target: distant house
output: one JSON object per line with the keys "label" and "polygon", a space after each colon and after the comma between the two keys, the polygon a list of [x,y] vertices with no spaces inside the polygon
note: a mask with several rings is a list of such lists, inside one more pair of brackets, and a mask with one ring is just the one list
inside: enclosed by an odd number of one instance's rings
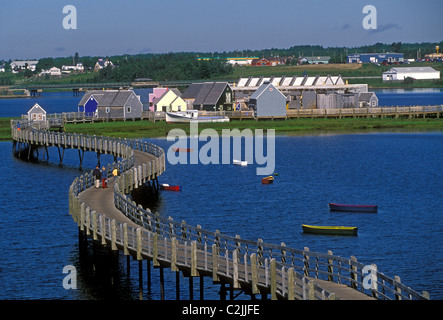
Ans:
{"label": "distant house", "polygon": [[305,57],[300,59],[301,64],[302,63],[317,64],[328,64],[331,57],[327,56],[312,56],[310,57]]}
{"label": "distant house", "polygon": [[46,121],[46,112],[39,104],[35,103],[33,107],[27,112],[28,120],[35,121]]}
{"label": "distant house", "polygon": [[229,57],[225,58],[226,62],[234,66],[245,65],[251,65],[251,64],[254,59],[258,59],[258,57]]}
{"label": "distant house", "polygon": [[254,109],[255,115],[257,117],[284,116],[286,116],[286,96],[282,93],[270,82],[266,81],[250,96],[249,103],[249,107]]}
{"label": "distant house", "polygon": [[253,59],[251,62],[251,66],[270,66],[271,64],[271,63],[268,59],[264,58],[260,58],[262,59]]}
{"label": "distant house", "polygon": [[359,107],[377,107],[379,102],[378,98],[374,92],[369,92],[365,93],[360,93],[359,100]]}
{"label": "distant house", "polygon": [[233,94],[233,90],[227,82],[207,82],[203,83],[195,83],[190,85],[183,93],[181,98],[188,103],[187,109],[191,109],[213,111],[232,111],[234,103]]}
{"label": "distant house", "polygon": [[26,60],[22,61],[14,60],[16,61],[12,61],[10,65],[11,67],[12,73],[17,73],[19,72],[27,69],[31,71],[35,71],[36,70],[36,66],[38,62],[38,60]]}
{"label": "distant house", "polygon": [[402,53],[361,53],[357,54],[352,54],[347,56],[346,59],[347,63],[381,63],[385,62],[385,61],[389,63],[398,62],[403,62],[404,60],[404,54]]}
{"label": "distant house", "polygon": [[62,71],[62,73],[71,73],[72,71],[77,72],[84,72],[84,67],[82,63],[78,63],[74,66],[67,65],[63,65],[61,69]]}
{"label": "distant house", "polygon": [[78,112],[84,112],[86,117],[87,116],[96,116],[97,110],[97,106],[100,100],[106,92],[101,90],[102,91],[87,91],[83,96],[78,105]]}
{"label": "distant house", "polygon": [[187,109],[187,104],[181,97],[181,93],[177,90],[179,89],[172,88],[174,89],[169,89],[162,94],[158,99],[158,100],[155,104],[154,110],[157,111],[169,112],[182,111],[186,111]]}
{"label": "distant house", "polygon": [[98,71],[108,66],[113,66],[113,64],[110,60],[106,59],[107,60],[102,59],[98,59],[94,67],[94,71]]}
{"label": "distant house", "polygon": [[60,76],[61,74],[61,69],[60,69],[56,67],[51,67],[51,68],[46,70],[42,70],[40,74],[41,76],[43,75],[56,76]]}
{"label": "distant house", "polygon": [[100,119],[136,119],[141,118],[143,105],[137,95],[131,90],[108,90],[104,91],[89,91],[84,94],[78,105],[78,112],[84,112],[88,116],[94,116]]}
{"label": "distant house", "polygon": [[5,64],[1,64],[0,67],[0,72],[5,72]]}
{"label": "distant house", "polygon": [[106,90],[104,95],[98,99],[97,110],[97,117],[100,119],[137,119],[141,118],[142,114],[142,110],[143,106],[139,99],[136,95],[132,90],[111,90],[107,91]]}
{"label": "distant house", "polygon": [[383,81],[402,81],[409,77],[418,80],[427,80],[440,79],[440,71],[435,70],[431,67],[402,67],[398,68],[393,68],[386,72],[383,72]]}
{"label": "distant house", "polygon": [[143,106],[143,111],[150,111],[150,102],[149,98],[150,94],[152,94],[154,88],[138,88],[134,89],[130,89],[134,92],[141,102]]}

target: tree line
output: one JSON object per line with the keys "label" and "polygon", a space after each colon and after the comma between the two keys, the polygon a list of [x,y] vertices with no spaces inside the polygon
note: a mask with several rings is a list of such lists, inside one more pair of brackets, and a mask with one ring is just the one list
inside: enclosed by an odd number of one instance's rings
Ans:
{"label": "tree line", "polygon": [[226,64],[222,61],[218,60],[202,61],[197,59],[195,54],[167,53],[169,54],[143,55],[116,57],[112,61],[114,65],[103,68],[90,81],[97,82],[105,81],[114,82],[123,82],[132,81],[138,78],[149,78],[156,81],[169,81],[193,79],[208,79],[215,76],[228,75],[232,72],[232,66]]}

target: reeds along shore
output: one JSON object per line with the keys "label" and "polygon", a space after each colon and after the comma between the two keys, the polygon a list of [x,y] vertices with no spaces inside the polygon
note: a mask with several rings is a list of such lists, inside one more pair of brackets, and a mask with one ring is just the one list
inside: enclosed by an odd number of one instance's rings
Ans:
{"label": "reeds along shore", "polygon": [[[248,128],[252,130],[259,129],[274,129],[276,134],[288,135],[293,134],[309,134],[341,132],[366,132],[377,130],[443,130],[443,118],[428,118],[424,119],[420,118],[406,119],[380,118],[359,118],[325,119],[321,118],[313,119],[296,119],[273,121],[236,120],[225,123],[203,123],[199,124],[199,131],[208,128],[216,129],[220,134],[222,129],[237,129],[242,130]],[[189,134],[189,124],[168,124],[163,121],[153,123],[146,120],[140,120],[136,121],[126,121],[106,122],[66,124],[64,128],[66,132],[87,134],[101,136],[128,138],[142,138],[153,137],[158,138],[167,137],[169,131],[175,128],[180,128]],[[6,141],[11,139],[10,130],[10,122],[11,118],[0,118],[0,141]]]}

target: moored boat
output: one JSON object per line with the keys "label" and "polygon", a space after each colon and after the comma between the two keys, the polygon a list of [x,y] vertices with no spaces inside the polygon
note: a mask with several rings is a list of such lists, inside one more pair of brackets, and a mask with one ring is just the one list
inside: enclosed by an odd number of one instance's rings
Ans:
{"label": "moored boat", "polygon": [[171,186],[168,184],[161,184],[160,187],[160,189],[164,190],[173,191],[181,191],[181,186],[176,185],[172,186]]}
{"label": "moored boat", "polygon": [[261,183],[264,184],[272,184],[274,179],[274,177],[272,176],[267,176],[269,177],[265,177],[261,179]]}
{"label": "moored boat", "polygon": [[233,160],[233,164],[236,165],[243,166],[247,166],[247,161],[245,160],[246,161],[237,160]]}
{"label": "moored boat", "polygon": [[166,112],[166,122],[169,123],[183,123],[196,122],[200,123],[209,122],[229,122],[229,118],[225,116],[199,116],[198,111],[199,110],[187,110],[189,111],[181,112]]}
{"label": "moored boat", "polygon": [[306,233],[316,234],[335,235],[343,235],[356,236],[357,234],[358,228],[356,227],[338,226],[322,226],[306,225],[302,225],[303,232]]}
{"label": "moored boat", "polygon": [[375,213],[379,210],[377,205],[363,205],[345,204],[329,203],[329,207],[331,211],[337,211],[358,212]]}

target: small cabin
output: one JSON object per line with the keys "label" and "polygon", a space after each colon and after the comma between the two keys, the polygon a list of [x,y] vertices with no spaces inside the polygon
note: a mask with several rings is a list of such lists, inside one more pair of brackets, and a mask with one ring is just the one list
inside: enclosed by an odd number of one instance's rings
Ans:
{"label": "small cabin", "polygon": [[28,120],[35,121],[46,121],[46,112],[39,104],[35,103],[33,107],[27,112]]}
{"label": "small cabin", "polygon": [[282,116],[286,116],[286,96],[279,91],[279,90],[268,81],[265,81],[251,96],[249,100],[249,107],[253,109],[256,117],[267,117]]}

